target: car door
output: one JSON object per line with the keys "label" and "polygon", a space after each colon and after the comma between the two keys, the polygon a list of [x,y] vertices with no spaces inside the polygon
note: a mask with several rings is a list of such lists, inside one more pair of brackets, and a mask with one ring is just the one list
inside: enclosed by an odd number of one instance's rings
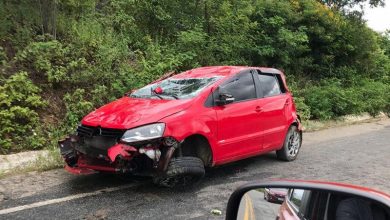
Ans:
{"label": "car door", "polygon": [[282,146],[285,137],[286,129],[288,128],[287,119],[287,115],[286,110],[289,106],[291,101],[289,97],[285,92],[281,79],[278,79],[278,75],[273,74],[263,73],[257,70],[257,76],[256,83],[261,91],[262,97],[258,101],[258,106],[260,106],[260,115],[259,115],[261,123],[260,123],[262,131],[264,136],[263,143],[263,149],[267,149],[276,148]]}
{"label": "car door", "polygon": [[259,125],[258,108],[257,95],[252,72],[249,70],[241,72],[220,85],[214,95],[215,97],[222,93],[226,93],[232,95],[235,99],[233,103],[228,104],[221,106],[214,106],[218,120],[218,130],[217,138],[219,151],[217,151],[219,155],[215,155],[223,162],[227,162],[242,158],[260,151],[262,144],[261,129]]}

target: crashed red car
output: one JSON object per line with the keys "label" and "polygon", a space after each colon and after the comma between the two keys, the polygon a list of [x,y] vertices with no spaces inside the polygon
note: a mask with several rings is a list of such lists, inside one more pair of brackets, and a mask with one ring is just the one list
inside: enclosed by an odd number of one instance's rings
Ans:
{"label": "crashed red car", "polygon": [[264,188],[264,199],[268,201],[268,202],[283,203],[284,200],[287,194],[287,192],[288,190],[284,188]]}
{"label": "crashed red car", "polygon": [[72,173],[111,172],[153,176],[155,183],[165,186],[183,185],[199,180],[205,174],[205,167],[211,167],[274,151],[279,159],[289,161],[296,159],[302,142],[302,129],[292,96],[287,87],[284,74],[280,70],[269,68],[227,66],[202,67],[161,79],[131,93],[92,112],[83,118],[75,134],[59,142],[61,153],[66,163],[66,169]]}

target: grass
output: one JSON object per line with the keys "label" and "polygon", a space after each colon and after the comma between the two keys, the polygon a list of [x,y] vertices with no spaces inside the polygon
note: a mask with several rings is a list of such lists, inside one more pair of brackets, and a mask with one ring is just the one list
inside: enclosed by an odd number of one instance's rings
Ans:
{"label": "grass", "polygon": [[58,148],[47,151],[49,152],[47,156],[48,157],[39,156],[36,161],[31,164],[31,167],[35,169],[37,171],[45,171],[53,169],[62,167],[64,166],[64,162],[61,156]]}
{"label": "grass", "polygon": [[361,114],[363,115],[341,117],[337,119],[325,120],[315,120],[303,121],[302,123],[304,127],[304,131],[307,132],[312,132],[321,130],[329,128],[332,128],[357,124],[371,122],[378,121],[384,118],[388,118],[383,114],[382,114],[377,117],[372,117],[366,114]]}
{"label": "grass", "polygon": [[6,175],[5,171],[0,171],[0,179],[6,176]]}

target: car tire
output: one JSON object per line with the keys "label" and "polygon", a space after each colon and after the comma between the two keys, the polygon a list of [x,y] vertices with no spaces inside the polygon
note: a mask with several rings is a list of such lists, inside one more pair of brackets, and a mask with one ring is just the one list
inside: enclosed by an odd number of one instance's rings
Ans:
{"label": "car tire", "polygon": [[296,159],[300,149],[302,142],[302,135],[301,131],[298,130],[297,126],[293,125],[291,125],[286,135],[283,146],[281,149],[276,151],[277,157],[279,159],[285,161],[292,161]]}
{"label": "car tire", "polygon": [[195,157],[179,157],[177,158],[172,158],[168,165],[166,173],[163,175],[157,176],[153,178],[154,183],[160,186],[171,188],[176,187],[180,188],[187,187],[193,185],[197,183],[202,179],[205,174],[205,170],[203,161],[199,158]]}

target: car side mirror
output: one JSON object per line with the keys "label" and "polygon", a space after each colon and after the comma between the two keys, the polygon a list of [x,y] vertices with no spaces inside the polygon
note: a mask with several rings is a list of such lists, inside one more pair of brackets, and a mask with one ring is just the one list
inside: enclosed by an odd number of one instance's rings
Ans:
{"label": "car side mirror", "polygon": [[235,101],[235,97],[234,99],[233,95],[226,93],[221,93],[216,101],[216,104],[219,106],[225,105],[231,103],[233,103]]}
{"label": "car side mirror", "polygon": [[354,216],[358,219],[390,219],[390,195],[371,189],[346,184],[310,181],[284,180],[257,183],[250,183],[240,187],[232,194],[227,205],[226,220],[247,219],[335,219],[355,219]]}

